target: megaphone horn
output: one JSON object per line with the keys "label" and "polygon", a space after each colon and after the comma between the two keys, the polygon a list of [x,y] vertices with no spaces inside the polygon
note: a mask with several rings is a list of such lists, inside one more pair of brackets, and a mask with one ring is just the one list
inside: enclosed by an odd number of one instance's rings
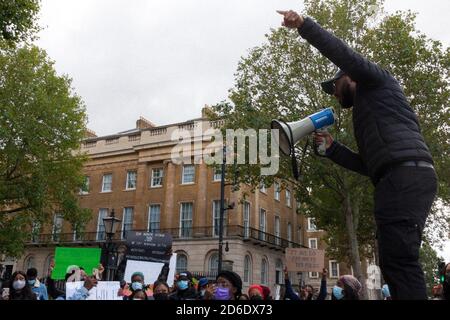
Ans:
{"label": "megaphone horn", "polygon": [[273,120],[271,123],[271,129],[279,129],[279,136],[275,135],[275,141],[277,142],[282,153],[288,156],[291,155],[293,148],[298,141],[317,130],[333,125],[335,121],[334,112],[334,108],[327,108],[301,120],[287,123],[281,120]]}

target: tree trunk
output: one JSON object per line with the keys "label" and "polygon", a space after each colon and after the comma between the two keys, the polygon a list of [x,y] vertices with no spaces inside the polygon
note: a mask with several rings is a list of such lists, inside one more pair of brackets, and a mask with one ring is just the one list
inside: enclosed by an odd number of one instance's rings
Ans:
{"label": "tree trunk", "polygon": [[354,222],[354,218],[353,211],[350,199],[350,195],[347,195],[345,202],[345,209],[346,227],[349,237],[351,265],[352,265],[355,277],[359,280],[362,286],[361,296],[359,297],[363,300],[368,300],[368,295],[366,283],[366,278],[361,266],[361,261],[359,252],[359,248]]}

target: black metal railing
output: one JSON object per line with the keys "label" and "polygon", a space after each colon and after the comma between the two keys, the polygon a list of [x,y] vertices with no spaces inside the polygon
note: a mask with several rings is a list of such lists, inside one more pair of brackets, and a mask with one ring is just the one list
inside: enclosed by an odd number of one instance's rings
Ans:
{"label": "black metal railing", "polygon": [[[256,243],[262,246],[268,246],[276,248],[281,248],[294,247],[292,248],[305,247],[300,244],[262,231],[258,229],[247,227],[247,228],[240,225],[227,225],[224,230],[224,238],[231,238],[235,237]],[[43,245],[60,244],[75,244],[96,243],[94,242],[102,243],[106,241],[106,236],[105,232],[80,232],[75,234],[71,233],[43,234],[34,236],[27,244]],[[218,239],[218,228],[214,227],[193,227],[189,228],[174,228],[155,230],[152,232],[165,233],[170,234],[175,241],[181,240],[204,239]],[[127,232],[132,231],[149,232],[146,230],[128,230],[126,231],[117,231],[112,239],[114,242],[126,241]]]}

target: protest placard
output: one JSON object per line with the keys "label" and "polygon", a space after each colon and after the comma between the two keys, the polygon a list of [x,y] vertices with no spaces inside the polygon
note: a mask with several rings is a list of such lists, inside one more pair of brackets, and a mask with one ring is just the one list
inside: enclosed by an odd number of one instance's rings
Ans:
{"label": "protest placard", "polygon": [[[151,284],[157,280],[165,263],[144,261],[127,260],[125,272],[124,280],[131,284],[131,277],[134,272],[142,272],[144,275],[144,282],[147,284]],[[174,285],[175,272],[176,266],[176,254],[173,254],[170,260],[169,267],[169,273],[167,277],[167,282],[170,286]]]}
{"label": "protest placard", "polygon": [[169,263],[170,259],[170,254],[168,254],[172,246],[172,236],[169,234],[154,233],[146,232],[129,232],[127,235],[127,250],[126,259],[137,261],[160,262],[165,263]]}
{"label": "protest placard", "polygon": [[305,271],[312,272],[321,272],[324,267],[324,250],[311,249],[301,248],[286,248],[286,254],[285,252],[286,259],[286,263],[287,269],[291,272]]}
{"label": "protest placard", "polygon": [[[118,296],[118,292],[120,288],[120,282],[110,281],[98,281],[98,284],[89,291],[89,295],[86,300],[123,300],[123,297]],[[84,281],[79,281],[75,282],[70,282],[66,283],[66,299],[70,300],[70,298],[74,295],[76,291],[84,285]]]}
{"label": "protest placard", "polygon": [[65,279],[66,272],[68,267],[74,265],[79,267],[83,267],[87,274],[92,274],[93,270],[98,267],[100,262],[101,252],[101,248],[75,248],[57,247],[55,250],[55,267],[52,273],[51,278],[57,280],[61,280]]}

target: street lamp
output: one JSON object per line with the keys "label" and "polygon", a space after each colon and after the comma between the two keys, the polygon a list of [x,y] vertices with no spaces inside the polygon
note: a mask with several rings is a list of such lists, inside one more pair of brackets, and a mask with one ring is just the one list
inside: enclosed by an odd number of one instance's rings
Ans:
{"label": "street lamp", "polygon": [[112,209],[110,216],[103,218],[103,221],[105,229],[106,236],[107,236],[104,248],[106,253],[106,270],[107,272],[106,277],[106,281],[112,281],[113,279],[114,270],[117,269],[117,264],[115,252],[115,247],[112,241],[112,239],[118,228],[120,224],[121,220],[115,217],[114,209]]}

